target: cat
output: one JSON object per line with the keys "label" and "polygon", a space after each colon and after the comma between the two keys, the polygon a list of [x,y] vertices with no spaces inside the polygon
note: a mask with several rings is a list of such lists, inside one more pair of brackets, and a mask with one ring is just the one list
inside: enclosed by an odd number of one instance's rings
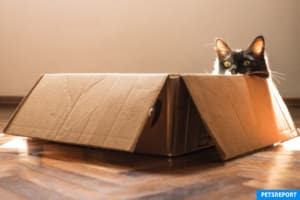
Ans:
{"label": "cat", "polygon": [[259,77],[266,78],[266,79],[270,77],[270,73],[269,68],[267,62],[267,58],[265,54],[265,42],[264,37],[260,35],[255,38],[246,50],[231,50],[229,46],[221,39],[216,39],[215,44],[215,48],[217,56],[214,69],[213,74],[236,74],[255,75]]}

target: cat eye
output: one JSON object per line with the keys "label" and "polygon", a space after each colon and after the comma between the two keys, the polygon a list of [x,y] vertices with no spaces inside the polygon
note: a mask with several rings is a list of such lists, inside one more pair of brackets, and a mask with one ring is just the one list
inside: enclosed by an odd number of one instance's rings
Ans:
{"label": "cat eye", "polygon": [[245,60],[243,64],[245,66],[246,66],[250,65],[250,61],[249,60]]}
{"label": "cat eye", "polygon": [[224,63],[224,67],[227,68],[231,67],[232,65],[233,64],[229,61],[225,61]]}

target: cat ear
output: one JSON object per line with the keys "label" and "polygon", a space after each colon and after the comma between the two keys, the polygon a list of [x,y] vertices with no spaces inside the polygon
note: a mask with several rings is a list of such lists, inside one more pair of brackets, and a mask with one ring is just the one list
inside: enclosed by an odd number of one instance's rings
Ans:
{"label": "cat ear", "polygon": [[250,45],[248,49],[248,51],[252,52],[255,56],[259,56],[263,55],[265,47],[265,43],[264,38],[263,36],[259,36],[257,37],[256,37]]}
{"label": "cat ear", "polygon": [[215,44],[215,48],[217,53],[219,57],[225,57],[225,56],[230,54],[231,53],[231,49],[229,47],[223,40],[218,38],[217,40],[216,38]]}

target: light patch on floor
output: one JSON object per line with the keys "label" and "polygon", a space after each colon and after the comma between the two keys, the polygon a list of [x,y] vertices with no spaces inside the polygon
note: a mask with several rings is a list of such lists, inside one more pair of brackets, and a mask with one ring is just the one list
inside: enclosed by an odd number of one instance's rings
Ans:
{"label": "light patch on floor", "polygon": [[[15,137],[10,140],[0,145],[0,149],[2,153],[3,152],[7,150],[9,151],[13,151],[11,150],[21,153],[26,153],[28,148],[27,146],[27,142],[26,138],[22,137]],[[0,138],[3,137],[5,137],[5,134],[1,133],[0,134]]]}
{"label": "light patch on floor", "polygon": [[283,148],[287,150],[298,151],[300,151],[300,137],[298,137],[287,141],[283,143],[282,144]]}

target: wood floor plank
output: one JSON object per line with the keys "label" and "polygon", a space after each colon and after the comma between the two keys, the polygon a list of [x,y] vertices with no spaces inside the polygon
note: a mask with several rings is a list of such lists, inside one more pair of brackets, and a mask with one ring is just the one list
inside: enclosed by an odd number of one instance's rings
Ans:
{"label": "wood floor plank", "polygon": [[44,188],[31,182],[21,178],[22,177],[16,176],[7,176],[9,177],[4,177],[0,178],[0,187],[20,196],[29,199],[41,200],[50,199],[56,200],[61,199],[65,199],[67,200],[72,199],[62,194],[57,193],[49,188]]}
{"label": "wood floor plank", "polygon": [[4,189],[0,187],[0,191],[1,199],[8,200],[30,200],[26,198],[18,195],[18,193],[15,193],[8,190]]}
{"label": "wood floor plank", "polygon": [[84,188],[87,188],[94,191],[98,191],[99,192],[104,191],[108,188],[111,188],[116,187],[119,185],[113,183],[98,179],[90,176],[86,176],[76,173],[74,173],[60,169],[56,168],[53,168],[45,166],[38,166],[38,167],[26,164],[25,164],[27,169],[35,171],[35,172],[43,174],[43,175],[59,179],[73,184],[78,185]]}
{"label": "wood floor plank", "polygon": [[102,187],[97,188],[90,188],[89,185],[84,186],[79,184],[74,183],[67,181],[64,177],[60,178],[55,176],[50,176],[43,173],[32,170],[22,170],[19,174],[20,177],[34,184],[39,187],[46,188],[50,189],[52,193],[53,192],[58,194],[61,196],[65,196],[72,199],[81,199],[104,198],[108,198],[100,193],[104,192]]}
{"label": "wood floor plank", "polygon": [[[254,199],[256,189],[300,189],[300,151],[296,146],[300,146],[300,137],[274,147],[269,147],[251,154],[225,162],[220,161],[214,148],[171,159],[159,157],[82,147],[74,145],[61,144],[47,141],[7,135],[0,133],[0,199],[30,200],[41,199],[170,199],[187,199],[191,200],[200,199]],[[4,109],[0,108],[0,126],[6,122],[13,108]],[[297,116],[296,121],[300,123],[300,115],[293,113]]]}

